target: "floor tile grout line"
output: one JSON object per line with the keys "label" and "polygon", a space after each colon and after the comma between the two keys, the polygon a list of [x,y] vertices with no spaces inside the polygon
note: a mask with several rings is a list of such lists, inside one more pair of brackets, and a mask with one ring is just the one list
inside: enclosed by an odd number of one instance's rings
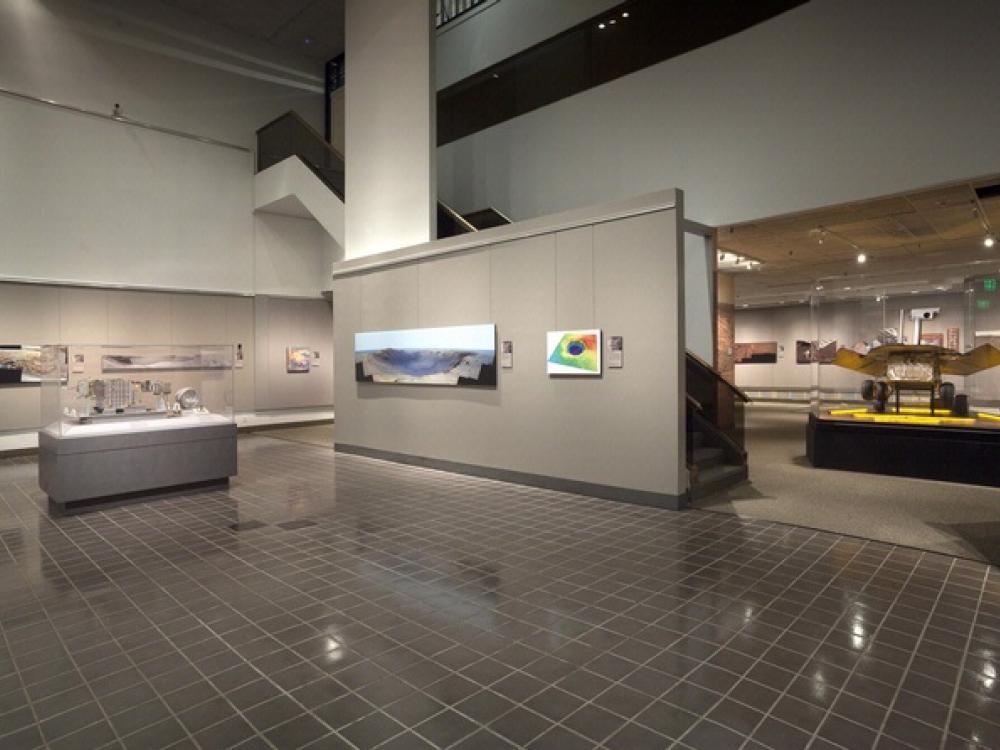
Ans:
{"label": "floor tile grout line", "polygon": [[[842,686],[838,689],[835,698],[830,701],[830,705],[824,709],[824,714],[812,735],[810,745],[814,744],[819,736],[819,732],[830,715],[836,715],[833,709],[841,694],[845,693],[847,684],[857,671],[858,662],[856,660],[844,680]],[[880,631],[883,624],[891,612],[893,606],[902,594],[920,564],[926,558],[926,553],[922,553],[915,562],[906,580],[900,587],[893,601],[889,606],[876,627],[871,634],[871,640],[875,639]],[[954,558],[949,565],[949,572],[945,577],[945,581],[955,564]],[[928,620],[931,614],[928,613]],[[844,717],[848,721],[852,721]]]}
{"label": "floor tile grout line", "polygon": [[[178,724],[189,740],[196,743],[193,734],[188,731],[186,726],[179,719],[178,715],[175,713],[170,705],[163,701],[160,692],[142,670],[139,665],[145,662],[136,662],[134,658],[127,649],[123,648],[119,638],[107,631],[112,641],[121,649],[121,653],[127,658],[131,665],[131,668],[136,670],[141,676],[143,680],[152,690],[157,697],[166,707],[169,714]],[[143,730],[138,730],[123,737],[119,735],[109,717],[104,710],[103,706],[100,701],[93,692],[90,682],[81,672],[81,676],[84,678],[84,682],[94,696],[95,700],[105,715],[105,720],[111,728],[116,737],[117,741],[121,742],[124,739]],[[103,622],[103,619],[94,611],[92,606],[88,602],[88,605],[97,620]],[[83,554],[89,558],[89,555],[83,550],[71,539],[70,540]],[[153,628],[159,629],[157,626],[150,621]],[[82,597],[85,602],[87,597]],[[131,689],[131,687],[127,687],[126,689]],[[142,611],[138,607],[137,610]]]}
{"label": "floor tile grout line", "polygon": [[[317,717],[299,701],[281,686],[274,682],[249,660],[246,659],[229,644],[225,643],[226,649],[235,654],[244,663],[277,688],[280,692],[298,705],[304,714],[310,715],[325,726],[330,732],[335,733],[340,736],[333,728]],[[254,731],[255,735],[259,737],[273,747],[273,743],[248,720],[243,710],[239,709],[227,696],[225,693],[220,692],[220,694],[227,703],[233,708],[237,715],[243,718]],[[182,650],[178,649],[188,663],[207,681],[214,686],[210,677],[205,674]],[[202,621],[196,614],[192,613],[183,603],[178,601],[177,604],[190,613],[189,615],[195,619],[203,626],[211,630],[211,626]],[[271,731],[279,726],[269,727],[267,731]],[[171,640],[166,634],[163,634],[166,639]],[[299,717],[294,717],[288,721],[293,721]],[[208,729],[216,725],[212,725],[201,730]],[[159,625],[154,625],[159,631]],[[209,747],[204,750],[211,750]],[[184,722],[180,722],[182,726]],[[219,638],[220,642],[223,639]],[[226,721],[226,718],[221,721]]]}
{"label": "floor tile grout line", "polygon": [[[575,709],[573,713],[575,713],[580,710],[585,706],[593,703],[594,700],[608,690],[609,690],[616,685],[625,683],[620,680],[608,680],[611,684],[603,691],[599,694],[593,698],[589,699],[585,699],[581,705]],[[755,557],[750,559],[755,559],[766,553],[774,547],[781,544],[785,538],[795,532],[791,531],[781,537],[777,539],[770,545],[764,549],[759,552]],[[649,663],[651,661],[664,652],[668,651],[670,647],[664,647],[655,655],[651,657],[645,661],[637,665],[637,669],[639,668],[646,667]],[[671,690],[674,686],[673,684],[671,687],[665,690],[657,696],[652,697],[651,705],[663,699],[663,696]],[[645,727],[645,725],[641,725],[647,729],[667,739],[672,741],[676,741],[675,738],[671,738],[661,734],[656,730],[650,727]],[[708,660],[698,660],[697,666],[693,668],[689,672],[694,672],[703,665],[708,664]],[[561,720],[556,722],[552,722],[557,726],[563,726],[571,731],[576,732],[569,727],[565,727],[564,720]],[[798,549],[807,544],[816,535],[814,535],[807,539],[800,544]],[[518,705],[522,706],[533,713],[538,713],[529,707],[522,701]],[[622,717],[625,723],[628,723],[634,720],[634,717]],[[787,556],[779,562],[775,564],[776,567],[784,563],[787,559]],[[577,668],[586,669],[586,663]],[[533,694],[524,700],[532,698],[537,694]],[[553,682],[553,686],[558,687],[558,681],[554,683]],[[687,636],[685,635],[677,639],[678,641]],[[677,680],[679,682],[683,680],[683,676]],[[610,736],[603,738],[605,742]],[[544,692],[544,689],[538,692]],[[746,563],[743,567],[750,563]],[[619,713],[615,715],[621,716]],[[616,732],[621,730],[619,728]],[[633,672],[636,670],[632,670]],[[628,673],[631,674],[632,672]]]}
{"label": "floor tile grout line", "polygon": [[[153,515],[138,507],[109,515],[115,525],[161,556],[153,560],[141,550],[122,563],[122,537],[98,539],[108,527],[99,525],[88,534],[71,527],[69,537],[95,564],[82,566],[56,546],[53,559],[62,568],[66,581],[87,592],[81,603],[102,609],[106,601],[113,612],[122,611],[121,599],[93,595],[104,585],[116,588],[137,613],[154,604],[147,624],[178,649],[204,641],[199,635],[223,637],[215,622],[231,632],[240,621],[252,623],[252,612],[261,610],[252,596],[233,598],[222,595],[223,580],[231,580],[253,592],[258,573],[273,573],[260,595],[275,602],[268,616],[286,613],[315,629],[324,617],[311,603],[342,597],[348,622],[365,625],[370,614],[382,622],[358,632],[362,638],[388,631],[393,617],[445,637],[444,643],[470,645],[461,629],[438,622],[421,602],[438,585],[458,592],[444,605],[464,627],[476,622],[463,602],[473,603],[484,590],[473,567],[450,570],[441,561],[454,561],[448,550],[455,546],[496,558],[505,570],[504,581],[514,580],[511,596],[496,600],[496,625],[482,632],[487,638],[477,659],[502,658],[509,675],[521,672],[553,653],[536,639],[552,625],[544,618],[563,616],[575,623],[570,640],[592,648],[595,656],[610,655],[636,665],[644,650],[615,651],[645,624],[662,622],[667,612],[683,612],[694,620],[726,628],[725,614],[739,595],[737,585],[754,590],[744,579],[760,570],[747,564],[745,555],[727,556],[722,539],[740,530],[755,533],[760,542],[776,544],[771,532],[779,524],[731,518],[707,525],[697,519],[710,514],[694,514],[681,525],[637,510],[611,513],[597,502],[509,487],[501,483],[482,499],[517,513],[519,526],[531,529],[531,544],[515,543],[507,550],[487,538],[485,532],[502,514],[488,509],[481,519],[462,511],[461,494],[474,493],[485,483],[446,476],[458,493],[443,487],[444,481],[420,485],[427,480],[426,472],[409,472],[390,477],[388,488],[373,483],[375,500],[389,510],[388,523],[375,537],[357,540],[364,545],[345,559],[339,555],[349,547],[358,509],[331,513],[325,504],[333,495],[310,491],[291,500],[302,504],[291,517],[320,515],[321,527],[279,536],[255,535],[249,550],[233,554],[233,545],[219,533],[222,523],[247,507],[240,502],[250,497],[254,511],[263,509],[271,524],[276,516],[265,507],[280,487],[261,481],[259,470],[231,492],[186,496],[162,505]],[[762,555],[779,575],[769,577],[770,585],[758,589],[758,606],[773,606],[774,616],[761,622],[782,623],[796,597],[779,599],[772,586],[789,585],[789,564],[812,562],[822,574],[811,577],[803,592],[815,597],[815,587],[830,578],[838,589],[856,594],[854,578],[843,579],[829,562],[816,562],[816,547],[792,554],[778,542],[774,552]],[[18,625],[17,636],[24,638],[33,611],[63,624],[71,620],[71,612],[55,606],[44,590],[37,590],[39,604],[31,604],[20,594],[0,614]],[[880,578],[868,597],[881,615],[880,632],[908,634],[895,619],[884,591],[903,566],[883,554],[881,564],[891,574]],[[892,600],[907,608],[921,605],[931,588],[938,593],[942,584],[936,567],[913,574],[911,559],[907,595]],[[981,584],[978,599],[969,596],[971,567],[947,581],[950,600],[958,610],[944,613],[939,624],[946,627],[949,615],[964,617],[968,601],[982,602]],[[158,558],[175,564],[175,571],[164,583],[158,599],[140,596],[140,580],[155,581],[149,575]],[[361,562],[380,567],[388,580],[337,573],[337,566],[351,566]],[[419,651],[425,660],[436,661],[441,649],[421,650],[419,632],[400,631],[402,648]],[[537,652],[533,661],[525,663],[498,656],[499,648],[521,643]],[[418,506],[433,512],[414,527],[401,506],[416,497]],[[229,560],[213,570],[208,582],[195,578],[219,551]],[[339,470],[338,479],[348,477],[352,493],[365,493],[365,483],[356,481],[362,473]],[[543,517],[554,511],[568,521],[568,539]],[[714,644],[717,640],[682,621],[682,637],[702,638]],[[670,590],[652,585],[657,564],[672,583]],[[302,640],[290,631],[277,648],[294,651]],[[656,543],[679,544],[680,556],[657,554]],[[172,516],[177,523],[164,534],[150,531],[160,520]],[[892,650],[900,640],[886,639],[885,665],[899,663]],[[376,658],[385,651],[379,649],[359,655],[373,666],[389,663]],[[420,679],[407,690],[441,698]],[[666,652],[666,641],[653,637],[649,650],[654,654]],[[398,606],[386,586],[408,587]],[[368,709],[384,713],[391,704],[380,697]],[[16,506],[20,514],[42,510],[36,502]],[[182,589],[185,578],[202,585],[188,596]],[[615,541],[630,540],[619,554],[602,537]],[[800,659],[806,641],[786,644]],[[555,578],[532,574],[531,567],[540,565]],[[515,524],[501,524],[505,536],[520,530]],[[444,677],[460,673],[442,660]],[[689,532],[702,536],[694,547],[688,548]],[[359,682],[354,694],[376,695]],[[861,550],[866,567],[878,558]],[[304,652],[298,652],[302,664],[317,662]],[[273,639],[281,634],[270,628],[259,633]],[[587,571],[584,576],[568,573],[574,565]],[[288,470],[308,470],[298,459]],[[594,557],[585,555],[586,544],[594,543]],[[43,548],[53,541],[39,537],[35,543]],[[614,534],[616,518],[627,530]],[[575,664],[592,669],[590,657]],[[865,549],[884,550],[885,544],[874,543]],[[756,542],[742,549],[761,553]],[[621,680],[606,681],[604,693]],[[562,602],[550,607],[544,595]],[[191,628],[185,627],[178,618],[190,618]],[[462,543],[464,530],[472,531],[467,543]],[[815,614],[820,615],[832,602],[825,602]],[[445,701],[444,710],[456,707],[456,702]],[[468,689],[483,690],[477,680]],[[331,478],[334,473],[322,470],[319,475]],[[834,536],[821,534],[827,545]],[[625,723],[632,720],[612,712]],[[553,682],[542,677],[542,687]],[[597,695],[579,705],[597,701]],[[413,728],[403,721],[404,732]],[[446,517],[457,510],[452,522]],[[603,676],[616,673],[597,670]]]}
{"label": "floor tile grout line", "polygon": [[944,750],[948,739],[961,687],[962,680],[969,654],[969,649],[976,627],[982,605],[982,600],[991,571],[988,567],[983,576],[979,597],[974,615],[969,626],[969,631],[965,640],[962,657],[953,689],[951,701],[946,719],[942,728],[942,734],[938,750]]}
{"label": "floor tile grout line", "polygon": [[[903,669],[899,680],[881,723],[876,733],[876,744],[885,733],[886,726],[902,691],[907,677],[910,673],[920,645],[923,641],[938,606],[947,588],[949,579],[956,568],[953,561],[947,575],[942,581],[938,593],[911,651],[907,663]],[[942,732],[941,746],[942,750],[948,733],[946,721],[945,726],[940,728]],[[902,742],[899,738],[888,735],[894,740]],[[970,628],[970,638],[974,623],[974,618]],[[959,678],[962,673],[959,669]],[[910,717],[918,720],[918,717]]]}
{"label": "floor tile grout line", "polygon": [[[835,549],[837,545],[845,541],[842,537],[836,537],[832,542],[824,554],[815,560],[783,589],[782,594],[793,586],[795,582],[801,579],[818,564],[827,557],[830,552]],[[675,744],[682,743],[684,739],[700,721],[712,721],[708,717],[712,710],[720,705],[729,695],[732,691],[731,687],[708,709],[703,713],[698,722],[694,723],[677,738],[675,738]],[[861,544],[848,562],[841,566],[840,570],[842,571],[848,567],[862,552],[867,545]],[[832,585],[836,578],[829,581],[820,591],[813,595],[810,603],[814,602]],[[754,658],[753,665],[743,674],[747,674],[751,669],[762,661],[766,651]],[[737,637],[742,630],[740,630],[718,648],[717,652],[723,650],[727,644]],[[800,618],[794,618],[791,622],[782,629],[782,634],[789,632],[792,625]],[[764,722],[771,711],[766,712],[760,712],[764,714],[758,725],[758,727]],[[744,745],[749,741],[750,732],[745,740]],[[775,595],[772,599],[772,601],[779,596]],[[871,574],[874,576],[878,569]],[[693,673],[693,670],[687,674]]]}

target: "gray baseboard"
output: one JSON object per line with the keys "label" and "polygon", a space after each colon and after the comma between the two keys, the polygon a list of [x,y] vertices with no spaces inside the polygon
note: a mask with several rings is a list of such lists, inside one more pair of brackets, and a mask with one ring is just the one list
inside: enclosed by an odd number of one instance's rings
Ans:
{"label": "gray baseboard", "polygon": [[689,505],[688,494],[674,495],[578,481],[561,478],[419,456],[336,442],[335,451],[400,463],[564,492],[671,510],[682,510]]}

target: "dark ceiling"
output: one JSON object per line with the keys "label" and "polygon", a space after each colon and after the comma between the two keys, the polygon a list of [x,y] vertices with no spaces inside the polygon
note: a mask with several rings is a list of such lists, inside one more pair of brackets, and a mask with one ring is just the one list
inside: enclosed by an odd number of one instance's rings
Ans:
{"label": "dark ceiling", "polygon": [[322,63],[344,52],[344,0],[160,0],[165,4],[236,33],[251,37],[278,47],[287,52]]}

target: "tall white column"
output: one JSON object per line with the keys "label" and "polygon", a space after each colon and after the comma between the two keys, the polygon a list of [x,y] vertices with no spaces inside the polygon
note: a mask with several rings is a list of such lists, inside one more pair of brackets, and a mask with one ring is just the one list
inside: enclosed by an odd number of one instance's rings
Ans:
{"label": "tall white column", "polygon": [[346,186],[345,207],[345,257],[354,258],[429,241],[436,235],[436,94],[434,82],[434,26],[431,0],[347,0],[345,10],[346,31],[345,58],[346,77],[345,136]]}

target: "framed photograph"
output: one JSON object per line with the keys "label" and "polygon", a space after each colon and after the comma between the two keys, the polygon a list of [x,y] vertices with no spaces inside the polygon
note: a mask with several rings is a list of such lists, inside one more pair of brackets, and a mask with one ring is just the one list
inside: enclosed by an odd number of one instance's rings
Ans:
{"label": "framed photograph", "polygon": [[234,368],[243,368],[244,364],[244,352],[242,343],[236,343],[234,351]]}
{"label": "framed photograph", "polygon": [[438,386],[476,386],[495,387],[497,383],[496,352],[496,327],[492,324],[472,325],[355,333],[355,381],[382,384],[431,385]]}
{"label": "framed photograph", "polygon": [[778,347],[777,342],[766,342],[734,343],[734,360],[735,364],[773,364],[777,363],[777,355]]}
{"label": "framed photograph", "polygon": [[46,366],[41,357],[41,347],[37,346],[9,345],[0,345],[0,383],[10,384],[31,383],[38,383],[46,372]]}
{"label": "framed photograph", "polygon": [[320,353],[317,349],[312,351],[311,366],[314,368],[320,366]]}
{"label": "framed photograph", "polygon": [[600,376],[602,371],[602,335],[600,329],[584,329],[586,330],[552,331],[546,333],[548,355],[546,365],[546,373],[551,375],[586,376]]}
{"label": "framed photograph", "polygon": [[501,342],[501,367],[506,369],[513,368],[513,344],[511,340],[505,340]]}
{"label": "framed photograph", "polygon": [[309,373],[311,365],[312,350],[304,347],[288,347],[286,350],[286,372],[291,373]]}

